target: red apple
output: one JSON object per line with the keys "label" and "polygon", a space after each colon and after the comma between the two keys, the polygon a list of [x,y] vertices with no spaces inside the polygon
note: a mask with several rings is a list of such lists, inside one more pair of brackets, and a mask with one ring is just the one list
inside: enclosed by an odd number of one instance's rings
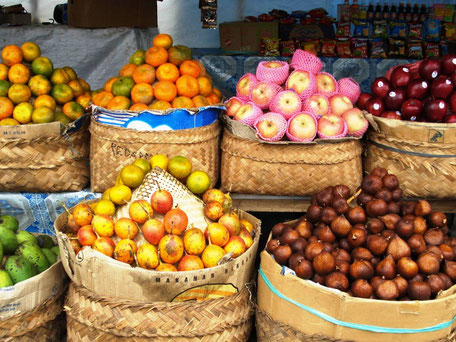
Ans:
{"label": "red apple", "polygon": [[382,113],[381,117],[390,119],[394,119],[401,120],[401,113],[398,111],[387,111]]}
{"label": "red apple", "polygon": [[234,116],[236,112],[244,103],[240,98],[236,97],[232,97],[225,103],[226,107],[226,111],[228,116],[234,117]]}
{"label": "red apple", "polygon": [[368,126],[368,122],[363,113],[360,109],[356,108],[352,108],[344,113],[342,117],[347,124],[348,131],[347,134],[349,135],[360,136],[367,130]]}
{"label": "red apple", "polygon": [[446,115],[443,119],[443,122],[446,123],[456,123],[456,114],[453,113],[453,114]]}
{"label": "red apple", "polygon": [[400,109],[402,104],[405,100],[405,91],[402,89],[392,89],[386,96],[383,100],[384,100],[385,105],[386,109],[391,110],[398,110]]}
{"label": "red apple", "polygon": [[333,114],[329,114],[321,117],[318,122],[318,134],[320,138],[330,138],[342,135],[347,132],[347,127],[345,122],[342,117]]}
{"label": "red apple", "polygon": [[429,99],[424,103],[423,108],[423,113],[426,120],[432,122],[438,122],[442,121],[443,117],[446,115],[448,106],[447,106],[446,102],[440,99]]}
{"label": "red apple", "polygon": [[421,114],[422,108],[422,104],[420,100],[414,99],[409,99],[405,101],[404,101],[401,107],[401,118],[404,120],[409,120],[416,121],[411,119],[413,118],[419,118]]}
{"label": "red apple", "polygon": [[372,95],[367,93],[361,93],[356,104],[356,105],[359,109],[364,110],[367,102],[368,102],[368,100],[372,98]]}
{"label": "red apple", "polygon": [[396,67],[391,74],[390,79],[391,84],[393,88],[403,87],[407,86],[407,85],[411,79],[411,76],[410,71],[407,67],[401,66],[400,67]]}
{"label": "red apple", "polygon": [[373,95],[380,98],[384,98],[390,90],[391,86],[390,81],[386,78],[384,77],[380,77],[375,79],[371,86],[371,91]]}
{"label": "red apple", "polygon": [[449,77],[453,84],[456,85],[456,72],[452,73]]}
{"label": "red apple", "polygon": [[452,111],[455,112],[456,112],[456,90],[450,97],[448,101],[448,102],[450,106]]}
{"label": "red apple", "polygon": [[411,98],[422,99],[427,93],[429,89],[429,87],[428,82],[420,78],[418,78],[410,81],[407,87],[407,89],[406,94],[407,98]]}
{"label": "red apple", "polygon": [[420,77],[428,81],[430,81],[438,77],[440,73],[440,64],[439,60],[433,59],[426,59],[420,63],[419,70]]}
{"label": "red apple", "polygon": [[281,139],[285,134],[287,125],[287,121],[282,115],[277,113],[270,112],[263,115],[257,119],[253,126],[256,129],[257,133],[262,140],[271,141],[277,141]]}
{"label": "red apple", "polygon": [[438,99],[445,99],[449,97],[453,91],[454,87],[454,86],[450,79],[444,76],[439,76],[437,79],[433,80],[430,89],[431,95]]}
{"label": "red apple", "polygon": [[288,125],[287,135],[290,139],[295,141],[312,140],[316,136],[317,132],[317,124],[314,116],[310,114],[306,113],[298,113],[289,120]]}
{"label": "red apple", "polygon": [[366,104],[365,109],[367,111],[373,115],[376,116],[380,116],[380,115],[385,109],[385,107],[382,99],[376,97],[372,97],[374,98],[369,99]]}
{"label": "red apple", "polygon": [[442,57],[441,57],[440,61],[442,73],[446,75],[450,75],[456,71],[456,54],[448,54]]}

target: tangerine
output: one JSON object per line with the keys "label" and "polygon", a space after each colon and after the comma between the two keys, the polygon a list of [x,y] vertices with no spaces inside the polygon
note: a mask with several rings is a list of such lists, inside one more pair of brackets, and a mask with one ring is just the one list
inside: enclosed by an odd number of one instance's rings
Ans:
{"label": "tangerine", "polygon": [[134,71],[136,70],[137,66],[134,64],[129,63],[129,64],[124,65],[120,70],[119,72],[119,76],[122,77],[126,76],[130,77],[132,76]]}
{"label": "tangerine", "polygon": [[8,76],[8,72],[9,68],[5,64],[1,63],[0,64],[0,80],[7,80]]}
{"label": "tangerine", "polygon": [[153,46],[147,50],[145,56],[146,63],[152,65],[153,67],[157,67],[162,64],[166,63],[168,59],[168,53],[166,49],[160,46]]}
{"label": "tangerine", "polygon": [[112,93],[107,91],[103,91],[96,94],[92,97],[92,100],[93,104],[98,106],[106,108],[108,104],[114,97]]}
{"label": "tangerine", "polygon": [[152,84],[155,80],[155,68],[152,66],[148,64],[142,64],[135,69],[132,75],[133,80],[138,84],[139,83],[145,83]]}
{"label": "tangerine", "polygon": [[77,80],[77,76],[76,72],[72,68],[68,66],[64,66],[63,69],[69,77],[71,81],[73,80]]}
{"label": "tangerine", "polygon": [[34,102],[34,108],[42,107],[45,106],[54,110],[56,109],[56,103],[54,99],[51,96],[47,95],[41,95],[37,97]]}
{"label": "tangerine", "polygon": [[146,83],[138,83],[132,88],[131,93],[131,97],[133,102],[136,103],[142,103],[147,105],[151,103],[153,99],[153,88],[150,84]]}
{"label": "tangerine", "polygon": [[0,96],[6,96],[8,95],[8,91],[11,85],[7,80],[0,80]]}
{"label": "tangerine", "polygon": [[153,46],[161,47],[165,49],[169,49],[173,44],[173,40],[171,36],[169,34],[165,34],[163,33],[155,36],[152,43],[153,43]]}
{"label": "tangerine", "polygon": [[58,104],[64,104],[72,100],[73,100],[74,96],[72,88],[69,85],[65,84],[55,84],[51,91],[51,96],[55,99]]}
{"label": "tangerine", "polygon": [[34,75],[42,75],[46,77],[50,77],[52,75],[53,71],[54,70],[52,61],[48,58],[43,56],[40,56],[33,60],[32,64],[31,65],[31,70]]}
{"label": "tangerine", "polygon": [[69,86],[72,88],[74,96],[77,97],[83,94],[84,94],[85,91],[79,81],[75,79],[68,82],[68,86]]}
{"label": "tangerine", "polygon": [[13,115],[14,105],[12,101],[7,97],[0,97],[0,119],[5,119],[10,117]]}
{"label": "tangerine", "polygon": [[11,83],[16,84],[24,84],[28,82],[30,78],[30,70],[23,64],[19,63],[12,66],[11,66],[8,72],[8,78]]}
{"label": "tangerine", "polygon": [[32,42],[26,42],[21,45],[21,50],[23,55],[23,59],[28,62],[32,62],[36,58],[40,57],[41,53],[41,49],[40,48],[36,43]]}
{"label": "tangerine", "polygon": [[7,45],[2,49],[1,56],[4,64],[10,67],[15,64],[21,63],[23,59],[23,55],[22,51],[18,46],[14,45]]}
{"label": "tangerine", "polygon": [[169,102],[160,100],[159,101],[155,101],[151,104],[149,105],[149,109],[156,110],[166,110],[170,108],[172,108],[172,106]]}
{"label": "tangerine", "polygon": [[33,95],[37,97],[41,95],[49,94],[49,91],[50,93],[52,87],[50,82],[45,76],[41,75],[36,75],[32,77],[31,77],[28,83],[28,85]]}
{"label": "tangerine", "polygon": [[145,104],[141,103],[134,103],[134,104],[130,106],[129,111],[134,111],[138,112],[142,111],[150,109],[149,108],[149,106]]}
{"label": "tangerine", "polygon": [[178,96],[180,97],[176,97],[172,102],[172,107],[175,108],[194,108],[195,106],[192,100],[192,99],[189,98],[185,96]]}
{"label": "tangerine", "polygon": [[29,87],[27,85],[21,84],[12,84],[8,91],[8,96],[14,104],[18,104],[22,102],[28,102],[31,96],[31,92]]}
{"label": "tangerine", "polygon": [[45,107],[41,107],[34,109],[32,115],[32,122],[36,124],[41,123],[47,123],[51,122],[55,120],[55,112],[51,108]]}
{"label": "tangerine", "polygon": [[180,77],[179,77],[176,83],[177,92],[179,96],[185,96],[191,98],[199,94],[199,84],[196,78],[192,76],[188,75],[184,75]]}
{"label": "tangerine", "polygon": [[13,111],[13,118],[19,122],[19,123],[24,124],[30,123],[32,120],[32,114],[34,109],[32,105],[30,103],[26,102],[22,102],[15,107]]}
{"label": "tangerine", "polygon": [[145,62],[145,50],[139,49],[133,53],[129,59],[129,63],[133,64],[137,66],[143,65]]}
{"label": "tangerine", "polygon": [[136,85],[132,77],[128,76],[122,76],[117,79],[112,85],[112,92],[114,96],[121,96],[130,97],[131,92],[132,88]]}
{"label": "tangerine", "polygon": [[182,45],[175,45],[168,49],[169,58],[169,62],[178,66],[180,66],[180,64],[186,60],[190,60],[192,57],[192,53],[190,48],[186,46]]}
{"label": "tangerine", "polygon": [[205,96],[205,97],[210,95],[211,94],[213,90],[212,85],[208,78],[203,76],[201,76],[197,78],[197,79],[199,86],[199,94]]}
{"label": "tangerine", "polygon": [[127,165],[123,167],[120,173],[120,176],[122,180],[123,184],[131,188],[135,188],[139,186],[143,181],[145,174],[143,170],[139,167],[136,165],[130,164],[132,165]]}
{"label": "tangerine", "polygon": [[156,76],[159,81],[167,81],[176,82],[180,75],[179,70],[174,64],[170,63],[164,63],[157,68],[156,72]]}
{"label": "tangerine", "polygon": [[154,89],[154,95],[157,100],[163,100],[161,101],[171,102],[176,97],[177,93],[177,89],[174,83],[173,83],[169,81],[160,81],[155,83],[153,87]]}
{"label": "tangerine", "polygon": [[63,107],[63,113],[72,121],[74,121],[78,119],[83,116],[84,112],[84,107],[82,106],[78,103],[74,101],[70,101],[70,102],[65,103]]}
{"label": "tangerine", "polygon": [[192,99],[194,106],[194,107],[201,107],[207,106],[209,105],[209,101],[202,95],[196,95],[196,96],[192,98]]}
{"label": "tangerine", "polygon": [[104,90],[108,92],[112,92],[112,86],[115,81],[117,81],[118,77],[113,77],[109,79],[108,79],[104,85]]}
{"label": "tangerine", "polygon": [[199,65],[192,60],[185,60],[187,61],[183,61],[179,68],[181,76],[182,75],[188,75],[192,76],[196,78],[200,76],[200,71]]}
{"label": "tangerine", "polygon": [[107,109],[118,110],[127,110],[129,109],[131,104],[130,99],[124,96],[115,96],[109,101],[106,107]]}

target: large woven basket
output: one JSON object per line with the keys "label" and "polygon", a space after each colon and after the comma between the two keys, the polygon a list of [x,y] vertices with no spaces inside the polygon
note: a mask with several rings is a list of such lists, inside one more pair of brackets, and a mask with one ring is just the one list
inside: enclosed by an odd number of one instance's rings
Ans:
{"label": "large woven basket", "polygon": [[405,196],[435,198],[456,198],[456,124],[447,124],[412,122],[393,120],[369,116],[373,130],[369,131],[364,160],[364,169],[369,172],[377,166],[382,166],[398,177]]}
{"label": "large woven basket", "polygon": [[196,128],[171,131],[142,131],[98,123],[93,117],[89,128],[91,133],[90,162],[91,190],[95,192],[102,192],[114,185],[116,176],[124,166],[141,157],[148,160],[152,155],[160,153],[173,157],[179,155],[185,156],[191,160],[194,170],[206,171],[211,178],[213,187],[217,182],[219,175],[219,157],[220,125],[218,121],[212,124]]}
{"label": "large woven basket", "polygon": [[221,186],[223,190],[239,193],[245,193],[279,195],[311,195],[332,184],[346,184],[353,192],[360,183],[362,178],[362,163],[361,158],[362,148],[359,140],[347,140],[343,141],[312,144],[268,144],[240,137],[225,130],[221,146],[222,153],[221,162]]}
{"label": "large woven basket", "polygon": [[86,124],[78,130],[65,134],[59,134],[47,137],[25,138],[0,138],[0,191],[52,192],[71,191],[80,191],[87,186],[89,179],[89,168],[88,164],[89,148],[89,135]]}

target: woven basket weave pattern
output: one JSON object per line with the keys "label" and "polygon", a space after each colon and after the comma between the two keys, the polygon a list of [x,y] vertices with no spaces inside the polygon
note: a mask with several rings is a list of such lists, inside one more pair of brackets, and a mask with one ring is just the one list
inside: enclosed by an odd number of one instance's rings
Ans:
{"label": "woven basket weave pattern", "polygon": [[310,145],[295,144],[283,145],[266,144],[237,137],[225,130],[221,147],[222,151],[221,172],[221,185],[223,190],[241,193],[268,194],[277,195],[311,195],[330,185],[339,184],[346,184],[353,192],[360,183],[362,179],[361,143],[357,140],[352,140],[334,143],[325,143]]}
{"label": "woven basket weave pattern", "polygon": [[201,170],[207,172],[212,181],[211,186],[217,184],[219,171],[219,157],[220,125],[218,121],[210,125],[192,129],[186,129],[174,131],[140,131],[102,124],[97,122],[92,118],[90,129],[91,134],[90,161],[91,190],[95,192],[102,192],[114,185],[116,176],[124,166],[141,157],[148,160],[152,155],[160,153],[172,157],[181,155],[189,158],[193,165],[193,170]]}

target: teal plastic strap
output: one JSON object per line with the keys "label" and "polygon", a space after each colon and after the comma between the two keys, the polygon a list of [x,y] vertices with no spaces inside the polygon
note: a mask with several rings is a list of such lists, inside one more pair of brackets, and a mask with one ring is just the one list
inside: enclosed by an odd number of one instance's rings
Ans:
{"label": "teal plastic strap", "polygon": [[294,300],[287,297],[278,291],[272,284],[264,273],[260,266],[259,272],[264,282],[275,295],[287,301],[312,314],[333,324],[354,329],[362,330],[367,331],[378,333],[401,334],[405,334],[429,332],[440,330],[451,326],[456,319],[456,314],[452,320],[432,326],[424,328],[418,329],[389,328],[385,327],[353,323],[349,322],[341,321],[332,317],[313,308],[309,307],[297,302]]}

